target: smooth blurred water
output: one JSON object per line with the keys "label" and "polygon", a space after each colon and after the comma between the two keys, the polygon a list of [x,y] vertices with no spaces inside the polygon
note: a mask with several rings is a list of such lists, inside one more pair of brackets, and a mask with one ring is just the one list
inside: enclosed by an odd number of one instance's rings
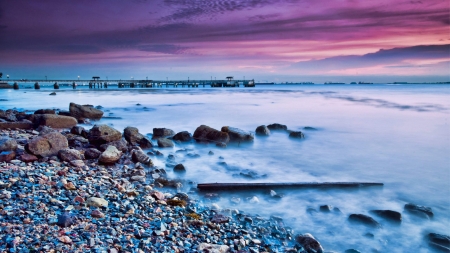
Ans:
{"label": "smooth blurred water", "polygon": [[[176,155],[176,160],[187,167],[186,179],[201,183],[226,182],[319,182],[352,181],[383,182],[385,187],[354,190],[297,190],[283,191],[284,197],[278,201],[271,199],[268,193],[226,194],[219,203],[222,207],[232,207],[267,217],[273,214],[280,215],[298,233],[311,233],[322,243],[325,249],[341,252],[352,247],[366,253],[375,249],[381,252],[432,252],[424,238],[430,232],[450,234],[450,127],[450,85],[267,85],[254,88],[214,88],[124,89],[90,90],[85,88],[57,90],[57,96],[48,96],[53,89],[42,89],[0,90],[0,98],[8,101],[0,101],[0,109],[16,108],[25,109],[57,108],[68,110],[69,102],[104,106],[105,116],[122,116],[122,120],[101,120],[100,123],[111,124],[121,131],[127,126],[135,126],[143,133],[151,133],[154,127],[167,127],[177,132],[187,130],[192,134],[199,125],[204,124],[219,129],[223,126],[231,126],[250,131],[263,124],[279,123],[286,124],[290,130],[302,130],[306,126],[315,127],[317,131],[304,131],[306,138],[302,140],[291,140],[285,132],[274,132],[268,137],[256,137],[252,144],[231,145],[224,150],[211,145],[189,144],[178,145],[174,148],[161,150],[166,156],[171,153]],[[383,229],[372,229],[351,224],[346,220],[351,213],[369,214],[383,225]],[[412,216],[403,211],[404,203],[411,203],[432,207],[435,214],[434,219],[426,220]],[[398,227],[368,212],[374,209],[389,209],[402,212],[404,222]],[[342,214],[335,214],[307,211],[308,207],[317,209],[326,203],[341,209]],[[175,151],[183,148],[193,149],[190,153],[200,154],[200,158],[188,158],[185,153]],[[239,176],[240,172],[254,171],[261,177],[254,179]],[[244,199],[256,194],[261,202],[253,205]],[[241,204],[235,206],[228,200],[232,196],[243,198]],[[157,165],[164,166],[166,158],[154,158]],[[374,234],[373,239],[363,235],[368,232]],[[223,160],[228,166],[219,165]],[[211,149],[215,154],[207,155]]]}

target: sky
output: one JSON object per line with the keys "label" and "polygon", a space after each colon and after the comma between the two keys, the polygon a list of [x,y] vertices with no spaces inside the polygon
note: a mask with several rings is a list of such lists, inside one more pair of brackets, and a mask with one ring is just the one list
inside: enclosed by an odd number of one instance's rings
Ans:
{"label": "sky", "polygon": [[251,0],[247,1],[229,0],[131,0],[127,1],[115,0],[2,0],[0,4],[0,72],[12,79],[49,77],[47,79],[70,78],[90,79],[93,75],[111,79],[148,79],[152,80],[179,79],[222,79],[230,75],[238,79],[254,79],[260,82],[349,82],[353,81],[378,82],[392,82],[396,81],[419,82],[450,81],[450,1],[446,0],[363,0]]}

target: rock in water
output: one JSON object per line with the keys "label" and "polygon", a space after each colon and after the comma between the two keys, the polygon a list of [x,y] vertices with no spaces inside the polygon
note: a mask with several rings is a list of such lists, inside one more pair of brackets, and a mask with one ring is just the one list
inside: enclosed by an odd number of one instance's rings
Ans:
{"label": "rock in water", "polygon": [[74,160],[82,160],[82,156],[80,152],[78,150],[66,148],[59,151],[58,154],[59,158],[63,161],[70,162]]}
{"label": "rock in water", "polygon": [[225,144],[229,142],[230,138],[228,134],[228,133],[220,131],[217,130],[205,125],[200,125],[195,131],[193,137],[196,141],[201,142],[208,142],[223,143]]}
{"label": "rock in water", "polygon": [[78,119],[85,118],[97,120],[100,119],[103,115],[103,111],[94,108],[89,106],[81,105],[73,103],[70,103],[69,110],[71,115],[76,118]]}
{"label": "rock in water", "polygon": [[86,204],[89,206],[98,207],[108,207],[108,201],[102,198],[95,197],[91,197],[86,200]]}
{"label": "rock in water", "polygon": [[321,245],[311,234],[307,233],[305,234],[296,236],[296,242],[300,244],[306,251],[306,252],[310,253],[314,252],[321,253],[323,252],[323,249]]}
{"label": "rock in water", "polygon": [[116,147],[112,146],[108,146],[108,148],[100,155],[99,160],[100,163],[108,164],[112,164],[116,162],[120,159],[122,152],[117,149]]}
{"label": "rock in water", "polygon": [[270,135],[270,131],[268,127],[265,125],[260,125],[262,126],[258,126],[255,131],[256,135],[265,136],[266,136]]}
{"label": "rock in water", "polygon": [[71,128],[71,133],[77,135],[81,136],[85,138],[89,137],[88,136],[88,132],[81,126],[75,126]]}
{"label": "rock in water", "polygon": [[380,223],[379,223],[371,217],[363,214],[351,214],[349,217],[349,221],[366,225],[372,227],[376,228],[380,228],[381,227]]}
{"label": "rock in water", "polygon": [[184,131],[180,132],[173,136],[173,140],[177,141],[186,142],[191,141],[192,138],[190,133],[187,131]]}
{"label": "rock in water", "polygon": [[148,166],[153,166],[153,163],[149,156],[146,155],[142,150],[138,148],[131,151],[132,160],[136,163],[139,162]]}
{"label": "rock in water", "polygon": [[36,114],[34,117],[34,122],[36,126],[42,125],[54,128],[70,128],[74,126],[78,123],[76,119],[73,117],[65,116],[50,114]]}
{"label": "rock in water", "polygon": [[186,169],[183,164],[178,164],[174,166],[173,171],[175,172],[182,173],[186,172]]}
{"label": "rock in water", "polygon": [[243,142],[249,141],[253,141],[254,139],[253,133],[242,130],[237,128],[226,126],[225,126],[221,128],[221,131],[224,132],[228,133],[230,140],[230,141]]}
{"label": "rock in water", "polygon": [[429,237],[430,242],[443,246],[448,247],[450,247],[450,236],[446,235],[439,234],[435,233],[429,233],[428,237]]}
{"label": "rock in water", "polygon": [[173,141],[169,139],[165,138],[159,138],[157,142],[159,147],[163,147],[161,148],[168,147],[173,147],[174,145]]}
{"label": "rock in water", "polygon": [[89,134],[88,138],[91,143],[92,144],[96,145],[100,145],[111,142],[119,140],[122,138],[122,133],[117,130],[107,125],[94,125],[90,131],[89,130]]}
{"label": "rock in water", "polygon": [[271,130],[287,130],[287,126],[285,125],[280,124],[276,123],[271,124],[267,125],[267,129],[268,128]]}
{"label": "rock in water", "polygon": [[198,251],[200,252],[217,253],[225,253],[229,252],[230,249],[229,246],[223,245],[212,244],[206,243],[200,243],[198,247]]}
{"label": "rock in water", "polygon": [[0,152],[3,151],[13,151],[17,149],[18,145],[16,140],[8,137],[4,138],[1,138],[0,141]]}
{"label": "rock in water", "polygon": [[129,127],[131,126],[124,128],[124,136],[126,140],[129,143],[133,145],[138,145],[142,148],[149,148],[153,147],[153,145],[149,139],[143,135],[139,133],[138,129],[134,127]]}
{"label": "rock in water", "polygon": [[305,138],[303,133],[300,131],[292,131],[289,133],[289,137],[294,138],[298,138],[300,139]]}
{"label": "rock in water", "polygon": [[401,213],[395,211],[389,210],[373,210],[370,212],[374,213],[379,216],[386,219],[396,222],[401,222],[402,220],[402,218]]}
{"label": "rock in water", "polygon": [[100,150],[104,151],[109,146],[114,146],[119,150],[123,152],[127,152],[128,150],[127,142],[123,139],[122,139],[115,141],[104,144],[100,146]]}
{"label": "rock in water", "polygon": [[31,153],[38,156],[46,157],[58,154],[59,150],[63,149],[68,148],[68,141],[63,135],[58,132],[49,132],[49,133],[36,137],[28,142],[26,149]]}
{"label": "rock in water", "polygon": [[165,128],[153,128],[153,136],[154,138],[167,137],[175,135],[175,132],[173,130]]}
{"label": "rock in water", "polygon": [[404,208],[409,212],[415,214],[423,214],[430,218],[432,218],[434,215],[431,208],[429,207],[417,205],[409,203],[407,204],[405,204]]}

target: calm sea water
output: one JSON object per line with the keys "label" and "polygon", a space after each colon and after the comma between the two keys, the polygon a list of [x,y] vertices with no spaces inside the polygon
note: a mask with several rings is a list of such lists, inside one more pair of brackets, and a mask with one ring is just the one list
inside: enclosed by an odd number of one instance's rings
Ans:
{"label": "calm sea water", "polygon": [[[182,88],[89,90],[85,88],[57,90],[57,96],[49,96],[52,88],[9,90],[0,90],[0,109],[14,108],[25,109],[57,108],[68,110],[69,102],[104,106],[105,116],[118,116],[121,120],[101,120],[101,123],[110,124],[121,131],[127,126],[136,126],[143,134],[150,133],[154,127],[164,127],[172,129],[176,132],[186,130],[193,133],[199,125],[204,124],[219,129],[223,126],[231,126],[250,131],[263,124],[279,123],[286,124],[290,130],[301,130],[306,126],[315,127],[316,131],[304,131],[306,138],[302,140],[291,140],[286,133],[274,132],[268,137],[256,137],[252,144],[231,145],[225,149],[217,148],[213,145],[186,144],[178,145],[174,148],[161,150],[165,155],[176,154],[176,160],[188,167],[184,178],[200,183],[225,182],[306,182],[367,181],[385,183],[384,187],[353,190],[293,190],[281,192],[285,196],[277,202],[267,193],[226,194],[218,203],[222,207],[231,207],[262,216],[279,215],[298,233],[311,233],[321,242],[325,250],[340,252],[353,248],[366,252],[433,252],[424,237],[430,232],[450,234],[450,85],[267,85],[254,88]],[[376,229],[350,224],[347,219],[351,213],[369,214],[382,224],[384,228]],[[431,207],[436,216],[430,220],[411,216],[403,210],[404,203],[413,203]],[[374,209],[388,209],[402,212],[403,218],[401,225],[394,225],[368,212]],[[341,214],[324,213],[311,211],[327,204],[340,208]],[[187,148],[201,157],[193,159],[175,150]],[[245,199],[254,195],[258,196],[260,203],[250,203]],[[241,203],[236,205],[228,201],[232,196],[242,198]],[[155,164],[165,167],[166,158],[155,158]],[[250,173],[256,174],[256,179],[245,178],[239,173]],[[367,237],[366,233],[372,233],[375,237]],[[226,161],[227,167],[218,163]],[[215,154],[207,155],[211,149]]]}

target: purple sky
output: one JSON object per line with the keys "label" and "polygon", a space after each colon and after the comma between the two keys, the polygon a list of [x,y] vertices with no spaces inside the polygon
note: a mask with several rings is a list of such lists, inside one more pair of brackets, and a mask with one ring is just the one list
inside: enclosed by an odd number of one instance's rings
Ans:
{"label": "purple sky", "polygon": [[223,78],[228,75],[233,75],[237,78],[253,78],[259,81],[411,81],[449,81],[450,57],[450,2],[446,0],[420,0],[404,1],[382,0],[373,1],[343,0],[339,1],[267,0],[234,1],[228,0],[133,0],[128,1],[110,0],[35,0],[0,1],[0,71],[12,78],[77,78],[89,78],[95,75],[108,78],[163,79],[195,79]]}

